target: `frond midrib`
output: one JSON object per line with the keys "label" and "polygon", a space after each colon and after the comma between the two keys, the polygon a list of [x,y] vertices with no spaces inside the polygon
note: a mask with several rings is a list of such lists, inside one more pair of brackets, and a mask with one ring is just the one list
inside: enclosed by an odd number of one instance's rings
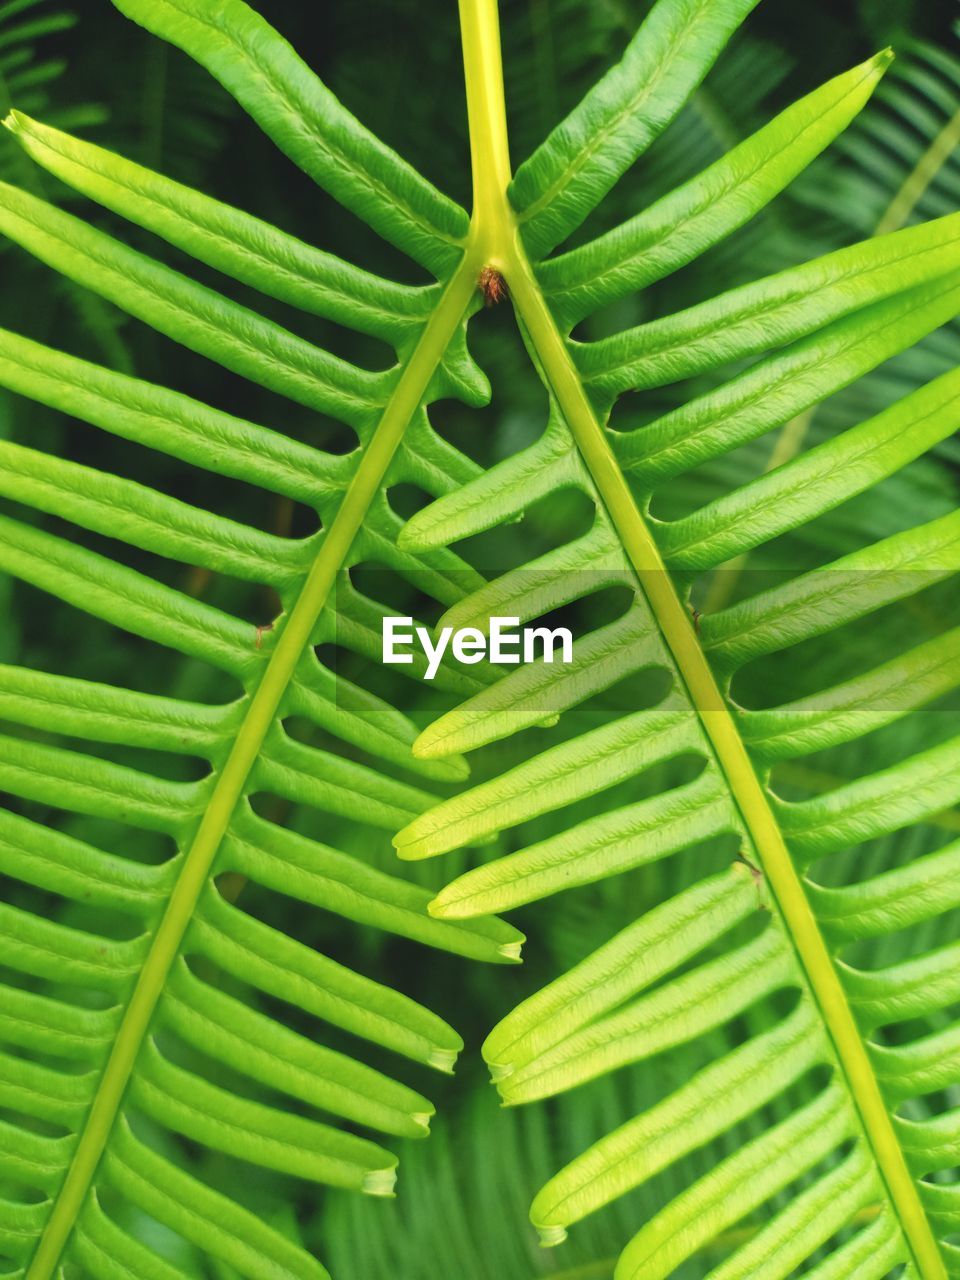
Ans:
{"label": "frond midrib", "polygon": [[476,230],[505,276],[515,306],[610,519],[618,533],[691,700],[700,717],[734,801],[755,844],[763,870],[832,1043],[867,1139],[897,1215],[921,1280],[947,1280],[944,1263],[898,1141],[858,1027],[768,799],[696,635],[692,619],[681,600],[587,396],[579,374],[526,256],[516,215],[510,205],[501,164],[485,169],[483,157],[508,155],[497,0],[460,0],[476,203],[474,218],[484,224]]}
{"label": "frond midrib", "polygon": [[372,501],[378,493],[392,459],[469,304],[476,285],[477,251],[468,243],[460,263],[441,296],[401,374],[313,562],[295,604],[279,630],[277,640],[184,859],[183,865],[129,1002],[69,1168],[28,1271],[25,1280],[51,1280],[95,1174],[171,966],[175,960],[222,841],[300,659],[309,644],[326,601]]}

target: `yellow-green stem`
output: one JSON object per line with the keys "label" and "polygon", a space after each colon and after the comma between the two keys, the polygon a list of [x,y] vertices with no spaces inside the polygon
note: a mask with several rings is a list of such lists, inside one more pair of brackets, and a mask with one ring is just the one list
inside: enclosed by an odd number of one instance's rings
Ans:
{"label": "yellow-green stem", "polygon": [[[505,276],[513,300],[602,501],[620,537],[690,697],[700,717],[762,863],[762,867],[832,1041],[838,1061],[903,1230],[918,1276],[925,1280],[947,1280],[945,1266],[899,1144],[861,1035],[773,811],[700,645],[691,617],[678,595],[651,532],[637,506],[525,254],[507,192],[509,173],[499,35],[496,0],[460,0],[475,181],[477,188],[474,235]],[[485,156],[496,162],[486,170]]]}
{"label": "yellow-green stem", "polygon": [[960,111],[957,111],[946,123],[923,154],[900,188],[879,220],[874,233],[878,235],[894,231],[905,225],[945,163],[960,144]]}

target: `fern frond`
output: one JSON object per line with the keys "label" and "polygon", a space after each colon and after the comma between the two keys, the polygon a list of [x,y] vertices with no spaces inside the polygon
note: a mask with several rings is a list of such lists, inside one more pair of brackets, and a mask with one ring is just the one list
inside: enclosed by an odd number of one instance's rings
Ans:
{"label": "fern frond", "polygon": [[[363,127],[243,0],[116,0],[121,10],[204,62],[298,167],[433,278],[419,287],[384,281],[225,206],[18,114],[8,123],[25,151],[62,180],[207,265],[279,300],[389,343],[397,359],[386,371],[355,364],[26,192],[0,187],[2,231],[52,268],[237,376],[353,429],[358,448],[330,456],[190,398],[0,334],[0,382],[114,434],[314,508],[321,531],[290,543],[131,482],[13,444],[3,449],[3,493],[32,514],[3,518],[0,556],[7,570],[112,625],[190,657],[234,683],[234,700],[208,704],[2,668],[0,706],[18,732],[0,745],[0,784],[25,805],[2,820],[1,866],[29,895],[3,911],[2,1094],[13,1117],[0,1125],[5,1176],[22,1194],[0,1205],[0,1238],[16,1274],[175,1274],[136,1217],[141,1214],[227,1275],[323,1276],[322,1265],[278,1228],[179,1165],[175,1141],[312,1182],[389,1195],[395,1159],[377,1143],[328,1123],[331,1117],[400,1137],[423,1132],[432,1108],[415,1092],[285,1021],[274,1001],[420,1063],[449,1070],[461,1041],[439,1017],[239,907],[224,876],[453,953],[494,962],[516,960],[521,936],[488,914],[691,852],[661,900],[502,1020],[483,1050],[507,1103],[545,1098],[634,1063],[671,1064],[663,1088],[546,1182],[532,1212],[545,1243],[559,1243],[572,1225],[714,1143],[720,1155],[660,1196],[617,1262],[617,1280],[670,1276],[717,1238],[730,1242],[711,1277],[915,1277],[957,1275],[956,1116],[948,1100],[956,1072],[957,941],[940,919],[954,909],[955,840],[859,876],[847,851],[923,823],[960,799],[960,738],[951,728],[811,797],[784,793],[774,769],[865,742],[957,686],[955,628],[898,647],[806,692],[750,705],[754,659],[827,638],[952,577],[960,566],[957,513],[918,522],[781,580],[695,623],[690,598],[699,575],[871,492],[952,432],[952,371],[759,478],[669,520],[656,515],[673,479],[758,438],[934,331],[960,309],[958,215],[896,230],[595,341],[571,339],[572,325],[703,255],[758,212],[852,121],[890,60],[884,53],[821,88],[623,227],[549,259],[685,105],[753,0],[659,0],[623,59],[511,178],[495,0],[463,0],[461,11],[475,192],[472,218]],[[498,612],[531,621],[605,586],[626,587],[626,607],[579,641],[568,667],[532,663],[500,678],[447,670],[442,684],[462,701],[423,732],[367,689],[336,680],[313,649],[332,641],[369,660],[386,606],[360,593],[348,572],[370,560],[414,580],[461,625]],[[433,431],[426,406],[445,395],[479,407],[489,392],[464,338],[482,268],[503,274],[549,404],[543,437],[485,473]],[[401,855],[422,859],[510,832],[508,852],[460,875],[437,896],[267,819],[252,800],[269,795],[396,836]],[[520,518],[533,501],[573,488],[593,507],[589,530],[487,582],[449,544]],[[100,539],[275,590],[283,608],[270,632],[103,552]],[[35,806],[158,834],[177,855],[142,864],[34,820]],[[715,386],[633,433],[607,430],[618,398],[707,373]],[[583,728],[571,711],[631,674],[657,673],[661,697]],[[464,780],[462,752],[517,737],[517,752],[499,775],[437,802],[432,783]],[[92,894],[112,927],[66,909],[50,920],[31,909],[30,888],[81,905]],[[208,764],[195,779],[122,753],[141,747]],[[387,492],[406,482],[433,500],[403,527]],[[36,524],[38,510],[96,536],[92,547]],[[521,732],[561,718],[557,742],[528,748]],[[321,746],[293,735],[293,716],[326,733]]]}
{"label": "fern frond", "polygon": [[[783,799],[772,765],[859,742],[958,685],[955,629],[781,706],[745,706],[738,693],[755,658],[826,636],[955,575],[960,566],[957,514],[918,524],[781,582],[694,623],[690,594],[700,575],[750,548],[765,545],[882,483],[955,431],[956,374],[951,372],[763,476],[670,521],[650,514],[673,479],[777,427],[950,320],[958,311],[955,215],[872,239],[596,342],[572,341],[569,329],[593,310],[692,259],[757,211],[855,115],[889,59],[884,55],[819,90],[649,212],[584,248],[538,263],[587,213],[640,150],[643,126],[606,161],[603,103],[622,81],[618,69],[551,136],[563,163],[534,157],[511,184],[495,165],[486,178],[511,195],[494,214],[505,277],[551,405],[541,440],[413,516],[400,544],[421,553],[518,519],[534,501],[574,486],[593,504],[590,531],[492,580],[447,611],[450,626],[508,613],[528,622],[615,583],[630,593],[621,615],[578,640],[570,665],[535,664],[514,670],[429,726],[414,749],[430,760],[508,739],[644,670],[658,673],[668,689],[653,706],[582,726],[572,715],[561,741],[520,751],[521,761],[417,817],[395,837],[400,856],[422,859],[505,834],[508,851],[459,876],[433,900],[431,913],[448,921],[503,910],[690,851],[680,887],[505,1018],[488,1037],[483,1052],[506,1104],[546,1098],[638,1061],[662,1062],[700,1043],[701,1065],[554,1175],[533,1201],[532,1218],[546,1244],[560,1243],[572,1225],[638,1187],[652,1187],[667,1169],[714,1138],[726,1141],[722,1159],[678,1190],[639,1229],[617,1263],[616,1279],[670,1277],[727,1228],[759,1222],[706,1276],[886,1277],[893,1269],[928,1280],[956,1273],[954,1184],[939,1179],[955,1164],[955,1113],[929,1096],[960,1082],[951,1051],[956,985],[956,915],[929,949],[872,969],[847,948],[852,940],[884,941],[952,912],[953,847],[924,852],[915,865],[856,878],[856,859],[845,858],[846,879],[819,881],[817,863],[922,823],[960,800],[956,727],[864,775],[804,801]],[[463,6],[471,123],[478,147],[499,156],[500,106],[470,95],[469,76],[495,77],[493,5]],[[604,428],[619,396],[727,367],[725,380],[677,410],[630,433]],[[665,63],[656,33],[721,8],[661,0],[630,54]],[[543,208],[543,231],[512,239]],[[662,789],[664,770],[683,759],[687,769]],[[746,1035],[712,1040],[738,1019]],[[703,67],[694,35],[688,66]]]}
{"label": "fern frond", "polygon": [[[76,22],[76,16],[71,12],[47,7],[43,0],[13,0],[0,6],[0,105],[7,111],[14,102],[22,102],[27,111],[47,111],[50,106],[49,86],[63,73],[64,65],[61,60],[38,57],[38,44],[47,36],[70,29]],[[21,164],[14,148],[3,145],[4,168]]]}
{"label": "fern frond", "polygon": [[[428,916],[429,892],[309,837],[285,831],[256,811],[256,796],[274,796],[373,830],[394,830],[436,798],[418,783],[463,778],[463,762],[422,763],[411,753],[416,727],[379,697],[334,676],[314,650],[329,639],[366,657],[384,607],[349,587],[349,569],[365,560],[388,564],[449,605],[476,576],[452,553],[418,556],[397,548],[400,521],[383,496],[392,484],[412,482],[436,497],[477,472],[432,433],[425,405],[440,394],[482,402],[488,387],[466,351],[462,325],[476,298],[477,259],[466,244],[467,216],[362,129],[264,22],[238,0],[218,8],[150,3],[121,7],[201,55],[283,147],[346,206],[435,272],[437,283],[412,288],[382,280],[207,197],[16,112],[6,122],[22,148],[50,172],[200,261],[283,302],[383,340],[397,353],[392,368],[376,372],[354,365],[24,190],[3,186],[3,232],[51,267],[221,367],[355,430],[354,452],[333,456],[185,396],[3,332],[0,384],[216,478],[230,476],[317,511],[320,532],[288,540],[187,504],[146,485],[4,441],[0,489],[11,502],[109,540],[104,552],[12,515],[3,517],[0,558],[5,571],[122,630],[220,671],[236,689],[232,701],[209,705],[7,666],[0,673],[2,716],[16,730],[0,744],[0,785],[23,806],[0,819],[0,866],[26,893],[2,911],[0,957],[5,968],[0,1058],[5,1186],[14,1192],[0,1207],[0,1251],[15,1273],[36,1280],[73,1268],[98,1274],[174,1274],[136,1220],[142,1214],[217,1263],[247,1275],[323,1276],[323,1267],[292,1239],[178,1165],[171,1134],[254,1167],[383,1196],[392,1193],[395,1156],[341,1123],[390,1136],[423,1136],[434,1108],[417,1092],[325,1040],[325,1025],[436,1070],[451,1071],[462,1042],[449,1025],[413,1001],[335,961],[235,904],[226,885],[243,876],[259,889],[446,951],[500,963],[517,959],[521,935],[500,921],[451,925]],[[267,632],[124,561],[123,547],[275,590],[282,610]],[[149,866],[36,822],[37,812],[84,815],[169,839],[176,854]],[[198,781],[174,780],[126,750],[204,761]],[[323,748],[291,736],[293,716],[327,735]],[[60,902],[59,921],[35,913],[29,888]],[[444,683],[463,694],[484,685],[451,672]],[[96,904],[92,924],[70,904]]]}

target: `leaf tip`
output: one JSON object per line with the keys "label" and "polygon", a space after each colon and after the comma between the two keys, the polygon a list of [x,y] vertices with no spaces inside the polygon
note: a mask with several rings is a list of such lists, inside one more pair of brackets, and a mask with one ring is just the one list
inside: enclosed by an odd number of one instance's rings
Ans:
{"label": "leaf tip", "polygon": [[428,903],[427,908],[428,914],[435,919],[442,919],[446,918],[449,907],[448,903],[444,901],[444,895],[445,891],[441,891]]}
{"label": "leaf tip", "polygon": [[371,1170],[364,1174],[361,1185],[362,1193],[383,1198],[393,1198],[396,1184],[397,1176],[395,1166],[383,1169]]}
{"label": "leaf tip", "polygon": [[412,853],[408,852],[407,847],[410,841],[409,831],[409,827],[405,827],[392,837],[392,844],[397,855],[400,859],[405,860],[412,859]]}
{"label": "leaf tip", "polygon": [[552,1248],[558,1246],[566,1240],[567,1236],[567,1232],[565,1228],[559,1225],[547,1226],[541,1226],[537,1225],[537,1230],[541,1247],[546,1248]]}
{"label": "leaf tip", "polygon": [[410,1118],[412,1122],[420,1132],[416,1135],[425,1137],[429,1135],[430,1131],[430,1125],[432,1118],[435,1113],[431,1111],[421,1112],[411,1113]]}
{"label": "leaf tip", "polygon": [[454,1049],[450,1050],[435,1048],[430,1051],[427,1061],[428,1065],[448,1075],[453,1075],[458,1055],[458,1051]]}
{"label": "leaf tip", "polygon": [[515,1069],[513,1065],[508,1063],[500,1063],[488,1061],[487,1065],[490,1076],[491,1082],[496,1085],[509,1077],[513,1073]]}
{"label": "leaf tip", "polygon": [[[435,544],[430,535],[430,523],[420,518],[424,512],[416,512],[406,523],[397,536],[397,546],[400,551],[411,553],[433,549]],[[430,510],[429,506],[423,510]]]}
{"label": "leaf tip", "polygon": [[409,552],[416,549],[416,541],[415,534],[409,533],[410,525],[409,520],[397,534],[396,543],[397,549],[402,552]]}
{"label": "leaf tip", "polygon": [[449,775],[449,780],[457,782],[466,780],[471,775],[471,766],[463,755],[456,754],[444,759],[441,763],[446,766],[444,772]]}
{"label": "leaf tip", "polygon": [[444,755],[441,737],[435,731],[439,720],[421,732],[412,745],[412,754],[419,759],[429,759]]}
{"label": "leaf tip", "polygon": [[419,830],[419,819],[415,819],[393,836],[393,844],[398,858],[405,861],[419,860],[431,856],[430,850],[424,848],[422,842],[423,838]]}
{"label": "leaf tip", "polygon": [[512,963],[522,963],[522,947],[526,937],[521,937],[508,943],[501,945],[498,949],[499,954]]}
{"label": "leaf tip", "polygon": [[[428,905],[428,912],[433,918],[441,920],[463,920],[488,913],[483,908],[477,909],[467,905],[471,900],[469,896],[457,892],[460,881],[454,880],[436,895]],[[515,945],[507,942],[506,946]]]}

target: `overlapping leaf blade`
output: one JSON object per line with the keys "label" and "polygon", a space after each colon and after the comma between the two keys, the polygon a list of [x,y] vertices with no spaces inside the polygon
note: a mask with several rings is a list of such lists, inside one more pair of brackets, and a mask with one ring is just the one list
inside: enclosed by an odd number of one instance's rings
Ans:
{"label": "overlapping leaf blade", "polygon": [[[955,629],[781,706],[746,709],[730,698],[732,679],[756,656],[783,651],[912,598],[960,570],[954,515],[916,526],[755,593],[715,614],[694,619],[690,595],[699,574],[811,522],[882,482],[954,431],[952,373],[735,491],[669,522],[648,517],[665,485],[775,428],[955,316],[953,226],[949,218],[875,239],[595,343],[564,340],[572,325],[600,306],[688,261],[749,217],[828,141],[829,104],[856,87],[855,114],[887,60],[883,57],[822,89],[650,211],[584,248],[537,262],[604,194],[620,169],[594,164],[593,139],[581,129],[608,86],[582,103],[510,189],[534,266],[507,278],[552,402],[542,439],[411,518],[401,544],[421,552],[518,519],[533,502],[574,485],[594,504],[591,531],[499,577],[450,609],[444,621],[470,624],[495,611],[530,621],[614,583],[631,587],[620,617],[576,641],[572,666],[516,669],[427,728],[415,750],[428,759],[510,737],[640,671],[659,671],[665,689],[656,705],[580,729],[573,718],[562,739],[415,819],[395,838],[401,856],[424,858],[507,834],[507,853],[464,873],[438,895],[430,910],[446,920],[510,908],[690,850],[690,882],[511,1013],[490,1035],[483,1050],[505,1103],[548,1097],[635,1061],[692,1047],[735,1023],[725,1051],[559,1172],[536,1197],[531,1214],[546,1243],[559,1243],[573,1223],[641,1184],[711,1138],[724,1138],[726,1156],[641,1227],[618,1261],[617,1280],[670,1276],[714,1236],[745,1221],[762,1223],[709,1276],[867,1276],[956,1274],[951,1186],[937,1180],[952,1160],[954,1114],[926,1097],[958,1082],[955,1059],[934,1030],[952,1019],[956,902],[947,887],[953,847],[859,880],[848,856],[841,884],[819,885],[812,863],[894,835],[958,802],[955,736],[921,751],[908,735],[896,761],[814,798],[782,799],[769,771],[822,747],[848,747],[957,688]],[[691,403],[630,433],[602,428],[621,394],[728,367],[733,371]],[[875,971],[847,955],[846,944],[858,938],[919,951]],[[555,187],[584,174],[576,215],[547,234]],[[689,16],[691,6],[662,2],[628,57],[664,22]],[[663,768],[683,758],[688,765],[664,791]],[[925,942],[901,934],[908,924],[932,930]],[[911,1043],[912,1018],[930,1030]],[[546,814],[552,835],[531,837]]]}

